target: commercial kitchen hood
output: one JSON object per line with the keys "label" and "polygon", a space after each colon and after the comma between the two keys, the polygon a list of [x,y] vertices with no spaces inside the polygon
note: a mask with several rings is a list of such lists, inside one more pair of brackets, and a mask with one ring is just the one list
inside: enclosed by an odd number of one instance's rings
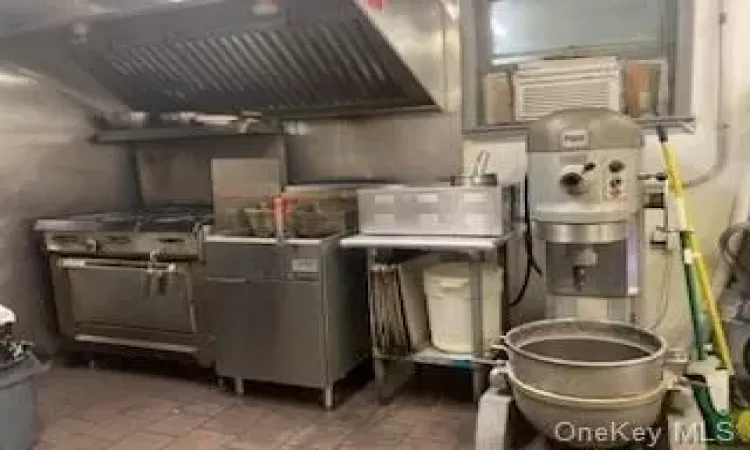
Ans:
{"label": "commercial kitchen hood", "polygon": [[53,25],[0,37],[0,58],[54,82],[98,109],[112,110],[124,107],[132,111],[158,112],[195,111],[210,113],[233,113],[249,111],[284,117],[352,114],[369,111],[411,108],[438,109],[447,105],[451,52],[458,50],[449,29],[451,20],[441,0],[250,0],[200,1],[192,0],[155,8],[123,12],[77,15]]}

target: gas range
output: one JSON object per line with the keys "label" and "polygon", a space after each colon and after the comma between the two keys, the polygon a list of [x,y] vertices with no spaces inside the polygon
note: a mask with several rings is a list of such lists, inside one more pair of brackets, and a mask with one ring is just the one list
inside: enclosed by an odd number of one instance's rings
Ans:
{"label": "gas range", "polygon": [[199,291],[200,281],[198,272],[203,227],[212,223],[211,209],[206,208],[172,207],[166,208],[80,215],[57,219],[38,220],[35,229],[43,234],[53,283],[55,308],[65,347],[74,351],[96,349],[136,349],[190,355],[203,364],[211,364],[213,358],[210,345],[212,334]]}
{"label": "gas range", "polygon": [[35,230],[44,233],[45,248],[48,252],[56,254],[85,255],[100,257],[142,257],[157,258],[161,260],[179,258],[197,258],[199,251],[199,237],[202,227],[212,223],[213,218],[211,208],[191,207],[168,207],[166,208],[87,214],[54,219],[42,219],[36,222]]}

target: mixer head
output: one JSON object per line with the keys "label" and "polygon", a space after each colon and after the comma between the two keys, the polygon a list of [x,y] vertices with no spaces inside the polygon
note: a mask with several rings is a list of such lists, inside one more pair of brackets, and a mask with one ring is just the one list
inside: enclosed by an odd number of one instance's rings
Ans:
{"label": "mixer head", "polygon": [[[586,108],[559,112],[535,122],[530,127],[527,149],[529,154],[529,211],[537,237],[545,244],[547,267],[546,274],[548,302],[553,305],[549,317],[575,317],[632,321],[633,305],[596,303],[596,299],[631,299],[639,290],[637,274],[642,251],[632,242],[641,240],[640,217],[642,209],[641,185],[639,179],[643,142],[640,128],[631,118],[606,109]],[[581,312],[585,302],[589,311]]]}

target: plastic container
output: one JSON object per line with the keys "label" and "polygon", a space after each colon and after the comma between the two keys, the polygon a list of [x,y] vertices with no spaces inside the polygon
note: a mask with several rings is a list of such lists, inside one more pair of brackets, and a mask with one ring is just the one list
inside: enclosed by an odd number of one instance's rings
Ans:
{"label": "plastic container", "polygon": [[26,359],[8,368],[0,370],[0,450],[29,450],[33,448],[38,438],[40,427],[36,405],[35,377],[44,372],[46,368],[33,355],[29,355]]}
{"label": "plastic container", "polygon": [[[471,302],[469,280],[469,264],[461,262],[436,264],[424,271],[424,282],[432,344],[438,349],[450,353],[472,353],[472,339]],[[482,284],[484,343],[486,348],[500,336],[500,311],[502,283],[502,269],[494,265],[484,264],[483,269]]]}

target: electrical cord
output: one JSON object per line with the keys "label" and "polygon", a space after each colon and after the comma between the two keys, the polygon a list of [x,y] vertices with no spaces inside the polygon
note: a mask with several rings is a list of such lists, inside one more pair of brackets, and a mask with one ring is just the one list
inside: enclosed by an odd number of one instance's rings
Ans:
{"label": "electrical cord", "polygon": [[531,266],[537,274],[541,275],[542,271],[537,262],[533,253],[533,240],[531,228],[531,218],[530,213],[531,209],[530,205],[529,184],[529,177],[526,175],[524,182],[524,220],[526,229],[525,232],[525,245],[526,253],[529,259],[528,260]]}
{"label": "electrical cord", "polygon": [[[746,279],[750,277],[750,267],[746,261],[741,257],[742,247],[744,244],[745,235],[750,229],[750,224],[746,222],[742,222],[731,226],[723,232],[719,239],[719,247],[725,260],[735,272],[735,277],[740,276]],[[739,242],[733,240],[737,235]]]}
{"label": "electrical cord", "polygon": [[510,303],[510,307],[515,307],[522,303],[527,293],[533,271],[540,275],[543,273],[534,256],[533,249],[533,238],[531,232],[530,199],[529,192],[529,177],[526,175],[524,182],[524,221],[525,225],[524,240],[524,245],[527,261],[524,277],[521,289],[515,299]]}
{"label": "electrical cord", "polygon": [[532,263],[529,261],[526,266],[523,284],[518,294],[514,300],[510,303],[510,307],[515,307],[522,303],[524,299],[529,286],[532,272]]}
{"label": "electrical cord", "polygon": [[666,318],[669,307],[669,294],[672,275],[672,265],[673,261],[667,257],[665,265],[660,293],[660,311],[654,323],[648,327],[645,328],[651,332],[661,326]]}

